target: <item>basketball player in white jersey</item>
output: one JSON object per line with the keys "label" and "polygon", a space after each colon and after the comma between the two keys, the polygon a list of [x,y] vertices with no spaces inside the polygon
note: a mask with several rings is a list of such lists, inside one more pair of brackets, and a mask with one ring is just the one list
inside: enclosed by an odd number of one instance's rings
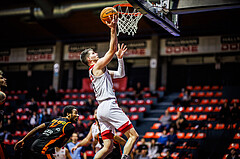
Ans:
{"label": "basketball player in white jersey", "polygon": [[[89,74],[95,94],[97,100],[99,104],[97,113],[97,117],[101,130],[101,135],[104,143],[104,147],[95,155],[94,159],[102,159],[106,157],[112,150],[113,144],[113,133],[115,128],[117,129],[126,135],[128,139],[126,144],[124,147],[124,152],[121,159],[127,159],[133,147],[139,136],[131,123],[129,119],[119,106],[118,107],[117,100],[113,88],[112,78],[121,78],[125,76],[125,72],[123,59],[123,55],[127,50],[126,46],[122,44],[117,52],[117,44],[118,42],[116,32],[117,20],[117,16],[112,18],[111,23],[107,23],[111,30],[111,36],[109,49],[107,53],[101,58],[98,57],[98,53],[95,52],[91,49],[87,49],[82,52],[80,57],[81,61],[89,67]],[[112,59],[115,53],[118,59],[118,71],[112,71],[108,70],[106,66]]]}

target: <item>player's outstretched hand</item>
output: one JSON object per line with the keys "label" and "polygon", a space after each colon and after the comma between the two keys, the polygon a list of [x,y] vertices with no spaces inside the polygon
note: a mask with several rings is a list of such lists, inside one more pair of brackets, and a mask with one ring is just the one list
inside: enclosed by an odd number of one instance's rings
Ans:
{"label": "player's outstretched hand", "polygon": [[21,140],[15,144],[14,149],[15,151],[19,149],[19,148],[23,148],[24,142],[25,141]]}
{"label": "player's outstretched hand", "polygon": [[74,153],[74,151],[79,147],[76,146],[72,148],[71,152]]}
{"label": "player's outstretched hand", "polygon": [[110,16],[108,17],[112,20],[111,21],[110,23],[106,21],[107,26],[110,28],[116,28],[118,20],[118,15],[115,15],[111,17]]}
{"label": "player's outstretched hand", "polygon": [[118,44],[118,51],[115,53],[118,59],[121,59],[126,51],[127,51],[127,47],[123,42],[120,47],[120,44]]}

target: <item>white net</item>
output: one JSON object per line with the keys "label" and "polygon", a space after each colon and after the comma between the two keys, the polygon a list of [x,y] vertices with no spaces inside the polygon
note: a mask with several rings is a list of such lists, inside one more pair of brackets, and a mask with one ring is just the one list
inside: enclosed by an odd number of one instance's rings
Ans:
{"label": "white net", "polygon": [[130,13],[128,6],[127,8],[126,6],[124,11],[123,11],[121,6],[120,5],[116,7],[116,8],[118,12],[118,31],[117,36],[122,32],[123,34],[128,33],[128,35],[130,35],[134,36],[138,28],[137,25],[142,16],[142,14],[135,9],[132,10],[134,11]]}

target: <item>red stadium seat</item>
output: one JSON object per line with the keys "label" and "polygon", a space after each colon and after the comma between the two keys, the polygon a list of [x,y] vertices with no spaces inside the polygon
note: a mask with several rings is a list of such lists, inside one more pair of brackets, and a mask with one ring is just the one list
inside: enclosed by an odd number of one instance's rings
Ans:
{"label": "red stadium seat", "polygon": [[62,102],[63,106],[65,106],[69,105],[69,101],[64,101]]}
{"label": "red stadium seat", "polygon": [[6,107],[10,106],[10,103],[9,102],[5,102],[4,105]]}
{"label": "red stadium seat", "polygon": [[85,94],[81,94],[80,97],[80,99],[87,99],[87,95]]}
{"label": "red stadium seat", "polygon": [[145,98],[150,98],[151,96],[151,94],[150,93],[146,93],[142,96]]}
{"label": "red stadium seat", "polygon": [[210,101],[210,105],[211,104],[213,105],[218,104],[218,99],[211,99]]}
{"label": "red stadium seat", "polygon": [[207,129],[212,129],[213,127],[211,123],[208,123],[207,125]]}
{"label": "red stadium seat", "polygon": [[179,157],[179,152],[173,152],[171,155],[172,158],[174,159],[178,159]]}
{"label": "red stadium seat", "polygon": [[41,101],[40,103],[40,107],[41,105],[42,107],[46,105],[47,105],[46,101]]}
{"label": "red stadium seat", "polygon": [[185,88],[188,90],[193,90],[193,86],[190,86],[190,85]]}
{"label": "red stadium seat", "polygon": [[239,140],[240,138],[240,133],[236,133],[234,137],[234,139],[235,139]]}
{"label": "red stadium seat", "polygon": [[239,103],[239,99],[232,99],[231,104],[235,103]]}
{"label": "red stadium seat", "polygon": [[136,105],[136,101],[135,100],[131,100],[127,103],[129,103],[129,105]]}
{"label": "red stadium seat", "polygon": [[228,99],[220,99],[219,103],[217,104],[223,104],[229,101],[228,100]]}
{"label": "red stadium seat", "polygon": [[203,100],[199,103],[202,105],[204,105],[209,104],[209,100],[207,99],[201,99]]}
{"label": "red stadium seat", "polygon": [[144,86],[143,91],[147,92],[145,91],[150,91],[150,88],[149,87],[145,87]]}
{"label": "red stadium seat", "polygon": [[206,86],[203,86],[202,90],[209,90],[210,88],[210,86],[208,85],[204,85]]}
{"label": "red stadium seat", "polygon": [[134,113],[132,112],[137,112],[137,107],[131,107],[129,110],[129,112]]}
{"label": "red stadium seat", "polygon": [[121,93],[119,96],[119,98],[126,98],[127,95],[125,93]]}
{"label": "red stadium seat", "polygon": [[193,114],[189,116],[188,119],[190,121],[196,121],[198,118],[199,117],[195,114]]}
{"label": "red stadium seat", "polygon": [[155,132],[146,132],[144,136],[142,137],[147,138],[153,138],[155,134],[153,133]]}
{"label": "red stadium seat", "polygon": [[161,123],[154,123],[152,127],[150,128],[153,129],[159,129],[159,125],[160,127]]}
{"label": "red stadium seat", "polygon": [[74,106],[78,106],[79,104],[79,102],[77,101],[73,101],[70,103]]}
{"label": "red stadium seat", "polygon": [[13,100],[13,97],[8,95],[7,98],[7,100]]}
{"label": "red stadium seat", "polygon": [[16,131],[14,135],[15,136],[22,136],[22,132],[20,131]]}
{"label": "red stadium seat", "polygon": [[195,108],[195,112],[202,112],[203,111],[203,107],[201,106]]}
{"label": "red stadium seat", "polygon": [[167,108],[169,113],[175,112],[176,110],[174,106],[169,107]]}
{"label": "red stadium seat", "polygon": [[186,109],[185,108],[181,106],[177,108],[177,111],[182,112]]}
{"label": "red stadium seat", "polygon": [[22,134],[22,136],[26,136],[28,133],[28,131],[23,131]]}
{"label": "red stadium seat", "polygon": [[162,86],[158,88],[158,91],[165,91],[167,89],[163,86]]}
{"label": "red stadium seat", "polygon": [[188,112],[193,112],[194,110],[195,109],[191,106],[189,107],[187,107],[185,111],[185,112],[190,113]]}
{"label": "red stadium seat", "polygon": [[85,106],[86,104],[86,102],[84,101],[80,101],[79,104],[79,106]]}
{"label": "red stadium seat", "polygon": [[177,134],[176,134],[178,139],[183,139],[185,137],[185,133],[183,132],[177,132]]}
{"label": "red stadium seat", "polygon": [[185,93],[180,93],[179,96],[179,98],[182,98],[184,94]]}
{"label": "red stadium seat", "polygon": [[220,112],[221,108],[221,107],[216,106],[214,109],[214,112]]}
{"label": "red stadium seat", "polygon": [[202,139],[206,137],[206,133],[198,133],[195,137],[195,139]]}
{"label": "red stadium seat", "polygon": [[156,132],[154,136],[153,137],[153,138],[158,139],[162,134],[162,132]]}
{"label": "red stadium seat", "polygon": [[78,93],[80,91],[77,89],[73,89],[72,92],[74,93]]}
{"label": "red stadium seat", "polygon": [[144,105],[144,100],[137,100],[137,105]]}
{"label": "red stadium seat", "polygon": [[71,99],[78,99],[78,95],[76,94],[72,94]]}
{"label": "red stadium seat", "polygon": [[70,95],[69,94],[65,94],[64,97],[64,99],[68,100],[69,98],[70,100]]}
{"label": "red stadium seat", "polygon": [[28,119],[27,115],[22,115],[20,119],[23,120],[27,120]]}
{"label": "red stadium seat", "polygon": [[54,102],[52,101],[48,101],[48,106],[53,106],[54,104]]}
{"label": "red stadium seat", "polygon": [[18,108],[16,112],[17,113],[23,113],[23,109],[22,108]]}
{"label": "red stadium seat", "polygon": [[215,85],[216,86],[212,86],[211,89],[212,90],[219,90],[219,86]]}
{"label": "red stadium seat", "polygon": [[130,92],[134,91],[134,88],[132,87],[130,87],[126,89],[128,90],[126,91]]}
{"label": "red stadium seat", "polygon": [[12,139],[11,143],[9,144],[14,145],[19,141],[17,139]]}
{"label": "red stadium seat", "polygon": [[222,97],[223,93],[221,92],[216,92],[214,96],[217,97]]}
{"label": "red stadium seat", "polygon": [[153,101],[149,99],[144,102],[146,103],[144,104],[149,105],[153,104]]}
{"label": "red stadium seat", "polygon": [[207,115],[206,114],[203,114],[199,115],[198,119],[199,121],[206,120],[207,120]]}
{"label": "red stadium seat", "polygon": [[184,139],[188,139],[196,137],[195,136],[192,132],[188,132],[185,136]]}
{"label": "red stadium seat", "polygon": [[6,139],[5,138],[3,143],[6,145],[10,145],[10,143],[11,145],[10,140]]}
{"label": "red stadium seat", "polygon": [[207,107],[205,107],[204,112],[213,112],[213,107],[209,106]]}
{"label": "red stadium seat", "polygon": [[205,97],[213,97],[214,93],[212,92],[207,92],[205,95]]}
{"label": "red stadium seat", "polygon": [[64,93],[66,92],[62,89],[60,89],[59,88],[58,93]]}
{"label": "red stadium seat", "polygon": [[237,150],[239,149],[239,143],[231,143],[228,148],[229,150],[233,148]]}
{"label": "red stadium seat", "polygon": [[138,112],[142,113],[140,112],[146,112],[146,108],[144,107],[140,107],[138,108]]}
{"label": "red stadium seat", "polygon": [[79,120],[84,120],[85,118],[85,116],[83,115],[79,115]]}
{"label": "red stadium seat", "polygon": [[21,90],[17,90],[16,94],[22,94],[22,91]]}
{"label": "red stadium seat", "polygon": [[121,103],[123,105],[128,105],[128,101],[126,100],[122,100]]}
{"label": "red stadium seat", "polygon": [[190,95],[192,97],[196,97],[196,92],[191,92]]}
{"label": "red stadium seat", "polygon": [[215,128],[213,129],[217,130],[220,130],[225,128],[225,124],[218,124],[220,123],[216,124]]}
{"label": "red stadium seat", "polygon": [[196,90],[198,91],[202,89],[201,86],[196,86],[195,85],[194,90]]}
{"label": "red stadium seat", "polygon": [[89,150],[86,150],[86,153],[88,157],[94,157],[94,155],[95,155],[93,151]]}
{"label": "red stadium seat", "polygon": [[87,120],[94,120],[94,115],[88,115]]}
{"label": "red stadium seat", "polygon": [[14,95],[13,98],[15,100],[19,100],[19,96]]}
{"label": "red stadium seat", "polygon": [[179,117],[176,115],[171,115],[171,118],[173,121],[177,119]]}
{"label": "red stadium seat", "polygon": [[138,120],[139,118],[139,116],[137,115],[132,115],[130,118],[130,120],[135,121],[133,120]]}
{"label": "red stadium seat", "polygon": [[57,106],[61,106],[62,104],[62,102],[60,101],[56,101],[55,104]]}
{"label": "red stadium seat", "polygon": [[197,97],[204,97],[205,96],[205,92],[198,92],[197,95]]}
{"label": "red stadium seat", "polygon": [[11,94],[16,94],[15,90],[11,90],[10,93]]}

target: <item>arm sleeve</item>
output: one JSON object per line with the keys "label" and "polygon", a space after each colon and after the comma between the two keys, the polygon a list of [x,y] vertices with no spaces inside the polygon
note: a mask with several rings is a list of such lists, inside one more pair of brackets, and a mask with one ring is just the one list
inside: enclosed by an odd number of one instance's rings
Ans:
{"label": "arm sleeve", "polygon": [[114,72],[113,78],[115,79],[116,78],[123,78],[125,75],[125,71],[123,57],[122,59],[118,59],[118,69],[119,70],[115,71]]}

